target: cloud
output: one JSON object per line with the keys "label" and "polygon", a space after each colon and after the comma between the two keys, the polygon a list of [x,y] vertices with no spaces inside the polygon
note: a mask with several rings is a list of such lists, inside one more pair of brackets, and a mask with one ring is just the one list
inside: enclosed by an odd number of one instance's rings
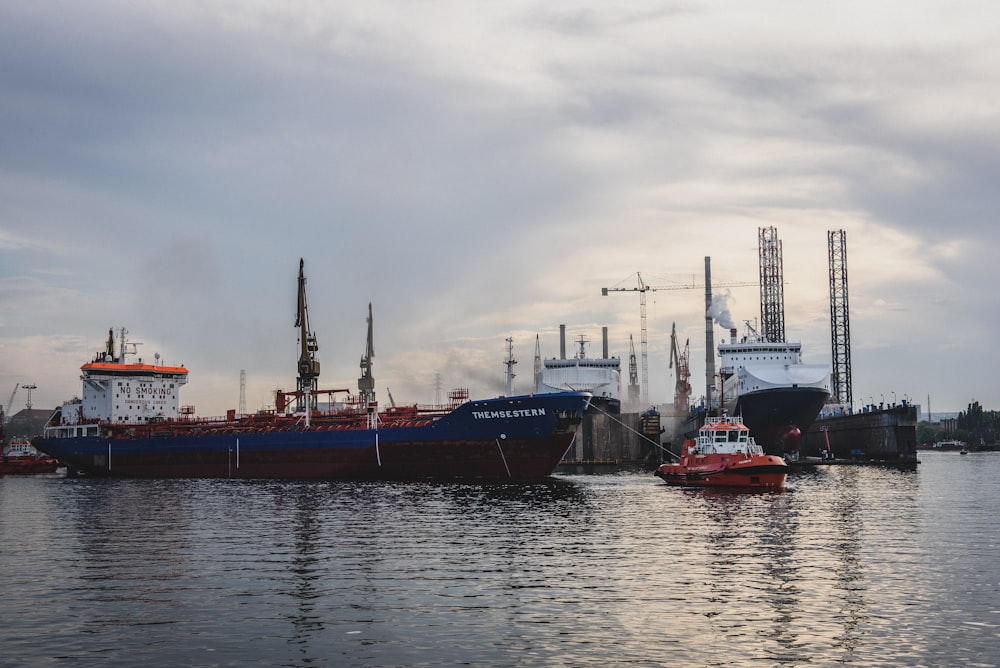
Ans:
{"label": "cloud", "polygon": [[[627,356],[629,335],[640,338],[637,296],[600,297],[600,289],[641,273],[700,282],[704,256],[712,256],[716,282],[757,279],[756,228],[775,225],[784,243],[786,329],[803,341],[808,362],[829,358],[826,229],[847,229],[854,348],[856,395],[898,376],[916,397],[933,385],[936,405],[965,406],[970,391],[987,406],[994,390],[974,377],[995,358],[956,354],[926,382],[914,371],[941,348],[992,351],[994,264],[997,175],[995,9],[990,3],[960,13],[944,3],[855,8],[811,3],[742,2],[554,5],[525,1],[472,8],[452,3],[366,3],[364,8],[317,3],[183,2],[131,4],[99,1],[82,5],[9,4],[0,8],[0,304],[0,351],[8,357],[30,349],[41,400],[55,404],[109,326],[126,326],[152,346],[192,367],[190,402],[215,415],[233,405],[241,367],[256,398],[294,384],[296,333],[292,326],[297,260],[306,258],[311,316],[319,337],[324,382],[355,387],[369,300],[376,317],[376,379],[400,400],[432,401],[436,373],[478,395],[502,391],[504,338],[515,335],[522,381],[535,334],[553,352],[559,323],[595,337],[608,325],[613,354]],[[650,377],[665,374],[671,324],[692,341],[692,374],[703,361],[704,298],[697,290],[649,293]],[[730,304],[735,321],[758,317],[755,290],[736,288]],[[12,363],[0,365],[0,388],[30,371]],[[46,340],[79,352],[55,359],[43,354]]]}

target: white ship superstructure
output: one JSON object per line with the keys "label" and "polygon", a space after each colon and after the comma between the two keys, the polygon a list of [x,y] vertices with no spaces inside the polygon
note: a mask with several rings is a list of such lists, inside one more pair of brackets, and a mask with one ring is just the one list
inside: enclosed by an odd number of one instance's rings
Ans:
{"label": "white ship superstructure", "polygon": [[[181,366],[161,366],[156,353],[156,364],[145,364],[141,358],[131,362],[126,361],[126,353],[135,355],[134,344],[126,344],[124,328],[121,332],[121,345],[117,356],[114,349],[114,333],[110,331],[105,350],[97,354],[93,361],[81,366],[82,399],[76,398],[63,404],[53,426],[46,428],[46,435],[54,437],[96,435],[98,423],[143,425],[169,419],[176,419],[180,413],[179,388],[187,382],[188,370]],[[132,351],[128,351],[127,345],[133,345]]]}
{"label": "white ship superstructure", "polygon": [[536,381],[535,393],[546,393],[572,391],[585,391],[593,394],[591,405],[609,412],[619,412],[621,404],[620,394],[621,366],[620,357],[588,358],[586,354],[586,340],[582,335],[578,341],[579,349],[574,358],[559,358],[545,359]]}
{"label": "white ship superstructure", "polygon": [[801,354],[801,342],[769,342],[746,337],[737,343],[735,333],[728,344],[720,343],[718,347],[721,361],[721,374],[723,378],[722,396],[726,406],[732,406],[741,395],[780,388],[812,388],[830,392],[830,370],[828,366],[819,364],[803,364]]}

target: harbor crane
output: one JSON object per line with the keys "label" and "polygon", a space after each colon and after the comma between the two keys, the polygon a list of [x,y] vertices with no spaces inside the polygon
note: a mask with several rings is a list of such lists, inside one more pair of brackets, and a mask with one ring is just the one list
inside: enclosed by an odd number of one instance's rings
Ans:
{"label": "harbor crane", "polygon": [[638,373],[635,349],[633,337],[630,333],[629,338],[629,346],[630,350],[629,361],[629,374],[628,397],[628,403],[630,407],[634,407],[639,399],[639,390]]}
{"label": "harbor crane", "polygon": [[297,395],[296,397],[297,411],[307,411],[315,410],[318,404],[316,392],[318,388],[317,380],[320,374],[320,364],[316,357],[318,345],[315,333],[309,330],[306,296],[306,279],[304,273],[304,259],[300,258],[300,263],[298,279],[298,288],[297,311],[295,324],[300,330],[300,355],[298,363]]}
{"label": "harbor crane", "polygon": [[368,305],[367,328],[367,337],[366,350],[365,354],[361,357],[360,366],[362,373],[358,380],[358,384],[360,399],[363,406],[365,406],[376,401],[375,390],[375,382],[372,373],[374,353],[373,336],[373,328],[372,305],[370,301]]}
{"label": "harbor crane", "polygon": [[685,343],[683,353],[679,352],[678,340],[676,334],[676,323],[672,325],[671,340],[671,356],[668,368],[674,368],[676,376],[674,404],[677,412],[687,413],[689,408],[691,391],[689,362],[690,354],[688,338]]}
{"label": "harbor crane", "polygon": [[[678,284],[654,286],[646,283],[641,276],[641,272],[636,272],[637,287],[606,287],[601,289],[602,296],[607,296],[611,292],[638,292],[640,299],[640,348],[642,381],[641,386],[642,400],[644,404],[648,403],[648,359],[646,303],[646,291],[705,289],[705,284]],[[713,287],[733,287],[756,286],[758,282],[744,282],[731,282],[715,283]]]}

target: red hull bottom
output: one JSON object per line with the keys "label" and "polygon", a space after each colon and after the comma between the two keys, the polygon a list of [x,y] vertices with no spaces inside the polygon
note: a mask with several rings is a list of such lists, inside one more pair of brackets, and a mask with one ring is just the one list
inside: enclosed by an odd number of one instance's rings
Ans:
{"label": "red hull bottom", "polygon": [[779,490],[784,488],[786,476],[782,474],[760,475],[762,476],[721,474],[690,477],[682,475],[676,476],[657,473],[668,485],[691,487],[719,487],[749,489],[766,489]]}
{"label": "red hull bottom", "polygon": [[165,451],[138,454],[112,453],[110,461],[104,456],[64,457],[72,475],[78,472],[98,476],[160,478],[382,479],[460,479],[469,478],[507,480],[539,479],[550,476],[571,444],[573,432],[547,438],[521,441],[511,439],[503,442],[453,441],[446,443],[401,443],[385,444],[380,447],[267,451],[176,453]]}
{"label": "red hull bottom", "polygon": [[55,472],[59,465],[57,460],[47,457],[18,456],[16,457],[4,457],[0,464],[0,475],[28,475]]}
{"label": "red hull bottom", "polygon": [[738,466],[711,470],[701,470],[693,471],[689,468],[678,465],[663,465],[654,473],[669,485],[696,487],[718,487],[760,489],[783,489],[787,475],[787,466],[755,465],[743,467]]}

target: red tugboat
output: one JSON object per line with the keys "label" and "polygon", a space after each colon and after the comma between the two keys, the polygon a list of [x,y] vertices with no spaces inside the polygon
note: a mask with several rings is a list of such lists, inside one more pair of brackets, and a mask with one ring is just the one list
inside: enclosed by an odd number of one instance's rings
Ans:
{"label": "red tugboat", "polygon": [[8,445],[4,448],[2,459],[0,459],[0,475],[7,474],[17,475],[22,474],[51,473],[56,471],[59,464],[57,460],[36,450],[27,438],[12,438]]}
{"label": "red tugboat", "polygon": [[679,463],[662,464],[654,473],[670,485],[689,486],[780,489],[784,487],[788,466],[782,457],[765,454],[763,448],[757,444],[740,418],[723,415],[719,417],[708,417],[699,431],[698,438],[684,441]]}

